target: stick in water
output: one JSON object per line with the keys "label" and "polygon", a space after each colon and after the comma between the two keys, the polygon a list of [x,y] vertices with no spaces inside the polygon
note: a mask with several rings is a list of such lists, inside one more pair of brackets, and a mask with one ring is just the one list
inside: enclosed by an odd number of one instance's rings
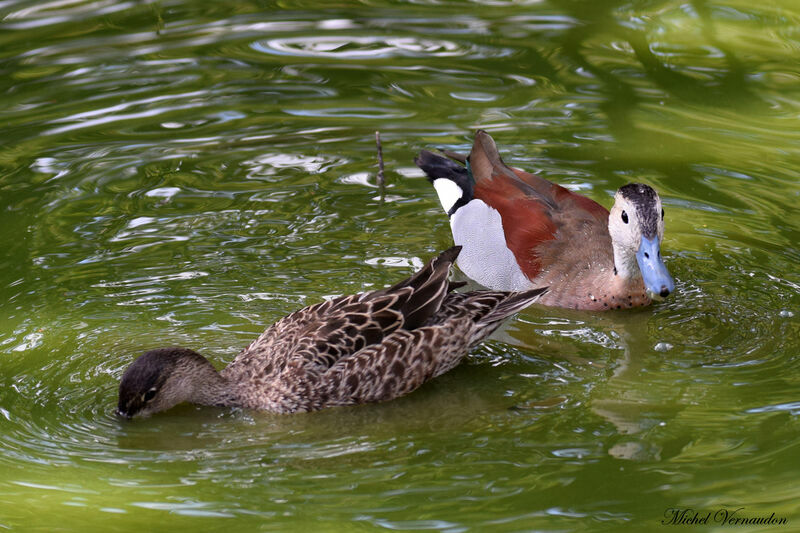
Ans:
{"label": "stick in water", "polygon": [[376,130],[375,134],[377,149],[378,164],[379,168],[377,176],[377,182],[380,192],[381,199],[383,199],[385,190],[384,160],[383,160],[381,140],[380,139],[380,132]]}

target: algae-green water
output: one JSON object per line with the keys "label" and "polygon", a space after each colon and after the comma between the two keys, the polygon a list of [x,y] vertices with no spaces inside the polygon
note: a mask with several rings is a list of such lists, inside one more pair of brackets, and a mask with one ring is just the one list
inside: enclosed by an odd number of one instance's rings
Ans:
{"label": "algae-green water", "polygon": [[[663,531],[796,531],[800,522],[800,9],[795,0],[508,1],[210,2],[184,0],[11,2],[0,3],[0,529],[16,531]],[[328,296],[368,290],[396,281],[451,244],[448,223],[429,184],[412,160],[420,149],[468,150],[477,127],[492,133],[506,162],[555,181],[610,207],[614,190],[630,181],[649,183],[661,193],[667,214],[662,254],[677,283],[674,295],[645,309],[596,314],[532,306],[472,353],[460,367],[396,402],[288,416],[185,405],[149,419],[126,421],[114,417],[118,381],[125,367],[144,350],[165,345],[192,346],[221,368],[272,321]],[[375,130],[381,131],[387,183],[383,201],[376,184]],[[781,523],[722,523],[729,518],[770,518]]]}

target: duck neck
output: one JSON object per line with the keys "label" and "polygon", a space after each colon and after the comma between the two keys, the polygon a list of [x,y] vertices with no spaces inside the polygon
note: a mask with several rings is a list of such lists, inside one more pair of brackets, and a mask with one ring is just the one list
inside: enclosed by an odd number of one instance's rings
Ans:
{"label": "duck neck", "polygon": [[614,273],[617,278],[624,282],[631,282],[641,280],[641,273],[636,259],[636,255],[629,249],[619,245],[615,242],[612,242],[614,258]]}
{"label": "duck neck", "polygon": [[643,306],[647,305],[652,301],[646,293],[644,283],[635,255],[629,250],[614,245],[614,258],[615,266],[613,275],[608,286],[608,291],[611,296],[610,300],[604,302],[604,308],[618,309]]}
{"label": "duck neck", "polygon": [[233,391],[230,383],[209,363],[197,369],[196,373],[192,378],[193,387],[189,400],[190,402],[203,405],[224,407],[225,406],[235,406],[239,405],[237,396]]}

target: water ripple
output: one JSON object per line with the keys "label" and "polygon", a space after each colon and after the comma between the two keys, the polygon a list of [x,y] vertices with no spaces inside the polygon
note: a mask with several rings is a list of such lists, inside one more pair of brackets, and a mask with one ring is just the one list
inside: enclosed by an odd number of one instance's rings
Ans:
{"label": "water ripple", "polygon": [[[651,529],[665,504],[697,508],[727,501],[789,514],[799,496],[796,481],[800,293],[797,203],[798,15],[790,0],[760,5],[746,1],[591,4],[496,1],[476,12],[457,3],[421,0],[397,6],[373,2],[330,6],[290,0],[277,9],[246,3],[1,1],[0,224],[2,231],[0,345],[0,527],[49,531],[73,522],[95,526],[112,514],[122,527],[157,521],[179,529],[198,516],[208,526],[281,529],[363,527],[517,530]],[[537,172],[608,205],[620,184],[648,182],[661,192],[668,214],[663,254],[678,283],[674,296],[647,309],[604,315],[532,307],[473,352],[464,364],[397,402],[290,417],[187,405],[146,420],[122,421],[112,414],[122,371],[141,351],[164,344],[195,347],[221,368],[275,319],[329,296],[389,285],[451,243],[448,222],[412,157],[422,148],[468,151],[476,128],[491,130],[507,163]],[[389,194],[377,194],[374,132],[381,129]],[[613,488],[614,498],[598,497],[597,486]]]}

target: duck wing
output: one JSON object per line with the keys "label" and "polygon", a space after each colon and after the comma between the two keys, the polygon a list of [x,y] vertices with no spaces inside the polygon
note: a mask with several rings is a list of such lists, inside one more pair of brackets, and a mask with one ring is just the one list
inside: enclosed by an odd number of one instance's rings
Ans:
{"label": "duck wing", "polygon": [[555,239],[558,228],[556,216],[561,208],[552,194],[549,182],[531,175],[526,175],[536,179],[524,180],[503,162],[492,138],[485,131],[479,131],[476,135],[472,150],[469,156],[467,166],[474,181],[474,197],[499,213],[506,247],[510,250],[523,274],[529,279],[534,279],[543,270],[542,254],[536,252],[539,246]]}
{"label": "duck wing", "polygon": [[557,245],[558,233],[567,225],[571,230],[573,226],[580,227],[586,224],[606,228],[608,211],[598,203],[547,180],[521,170],[508,167],[503,161],[491,136],[484,131],[478,131],[468,161],[468,167],[475,182],[473,195],[500,213],[507,245],[525,275],[532,280],[547,266],[548,257],[553,255],[551,247]]}
{"label": "duck wing", "polygon": [[304,374],[313,375],[325,371],[342,358],[358,352],[366,347],[381,343],[386,337],[399,329],[411,330],[421,326],[437,311],[448,293],[454,286],[447,281],[450,266],[460,252],[460,247],[453,247],[430,261],[417,273],[391,287],[370,292],[336,298],[301,309],[276,322],[239,354],[223,372],[226,377],[257,380],[274,378],[285,372],[296,373],[302,368]]}
{"label": "duck wing", "polygon": [[518,293],[482,291],[449,294],[438,311],[428,319],[428,324],[413,330],[399,329],[388,336],[379,344],[370,346],[353,355],[341,359],[321,376],[320,387],[321,392],[310,405],[310,409],[390,400],[413,391],[427,381],[455,367],[468,352],[469,348],[489,335],[508,317],[537,300],[546,289],[540,288]]}

